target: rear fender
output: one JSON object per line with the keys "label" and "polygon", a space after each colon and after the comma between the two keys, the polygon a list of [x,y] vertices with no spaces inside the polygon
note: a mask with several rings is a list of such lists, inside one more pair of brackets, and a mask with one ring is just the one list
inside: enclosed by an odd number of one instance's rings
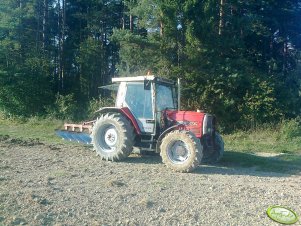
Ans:
{"label": "rear fender", "polygon": [[100,114],[113,113],[119,113],[126,117],[132,124],[135,130],[136,134],[140,135],[141,133],[141,131],[135,118],[128,108],[126,107],[119,108],[117,107],[103,107],[105,108],[101,108],[95,112]]}

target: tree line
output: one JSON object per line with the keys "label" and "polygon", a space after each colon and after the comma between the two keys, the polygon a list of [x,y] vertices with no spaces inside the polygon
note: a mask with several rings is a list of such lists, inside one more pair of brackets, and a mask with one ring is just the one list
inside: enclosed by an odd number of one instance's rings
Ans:
{"label": "tree line", "polygon": [[301,80],[300,59],[301,37],[301,0],[262,0],[258,1],[224,0],[75,0],[2,0],[0,4],[0,111],[7,116],[22,116],[43,115],[59,111],[73,103],[72,111],[79,113],[83,117],[87,108],[101,93],[98,87],[109,84],[112,77],[140,75],[149,70],[156,74],[173,79],[180,77],[184,83],[183,96],[183,109],[204,109],[217,115],[223,127],[232,129],[246,127],[267,122],[278,122],[282,119],[299,117],[301,110]]}

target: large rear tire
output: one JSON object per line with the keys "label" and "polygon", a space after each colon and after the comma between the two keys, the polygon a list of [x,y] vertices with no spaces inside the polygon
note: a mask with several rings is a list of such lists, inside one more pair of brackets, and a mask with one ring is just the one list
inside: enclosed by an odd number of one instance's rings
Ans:
{"label": "large rear tire", "polygon": [[[217,163],[223,157],[224,151],[224,142],[220,134],[216,132],[214,138],[214,142],[213,147],[209,147],[205,144],[203,144],[204,149],[203,153],[204,155],[202,161],[204,163]],[[203,142],[205,142],[204,140]]]}
{"label": "large rear tire", "polygon": [[103,159],[113,161],[119,161],[125,158],[132,152],[135,135],[134,134],[133,128],[131,124],[123,115],[117,114],[106,114],[97,119],[93,127],[91,136],[92,140],[93,147],[97,154]]}
{"label": "large rear tire", "polygon": [[180,130],[176,130],[171,132],[164,137],[160,146],[160,153],[163,162],[166,166],[174,171],[179,172],[190,172],[194,170],[200,163],[202,158],[202,146],[198,138],[194,134],[189,131]]}

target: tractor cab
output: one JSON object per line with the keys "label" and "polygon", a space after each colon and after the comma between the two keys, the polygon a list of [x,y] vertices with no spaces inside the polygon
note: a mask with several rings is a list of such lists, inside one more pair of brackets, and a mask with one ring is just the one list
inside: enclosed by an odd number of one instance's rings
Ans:
{"label": "tractor cab", "polygon": [[176,86],[173,81],[153,76],[139,76],[137,77],[115,78],[111,79],[113,83],[119,83],[119,87],[116,100],[115,107],[120,108],[128,108],[133,115],[136,120],[138,124],[139,128],[143,134],[155,135],[160,127],[159,123],[163,110],[170,109],[174,110],[178,108],[177,98],[176,91]]}

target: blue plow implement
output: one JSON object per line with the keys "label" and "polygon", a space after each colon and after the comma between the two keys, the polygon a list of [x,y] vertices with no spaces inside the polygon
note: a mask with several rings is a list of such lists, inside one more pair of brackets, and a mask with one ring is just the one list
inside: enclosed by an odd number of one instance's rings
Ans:
{"label": "blue plow implement", "polygon": [[91,138],[89,134],[82,132],[77,132],[61,130],[56,130],[55,132],[57,135],[65,140],[71,141],[75,141],[79,143],[87,144],[91,144]]}

